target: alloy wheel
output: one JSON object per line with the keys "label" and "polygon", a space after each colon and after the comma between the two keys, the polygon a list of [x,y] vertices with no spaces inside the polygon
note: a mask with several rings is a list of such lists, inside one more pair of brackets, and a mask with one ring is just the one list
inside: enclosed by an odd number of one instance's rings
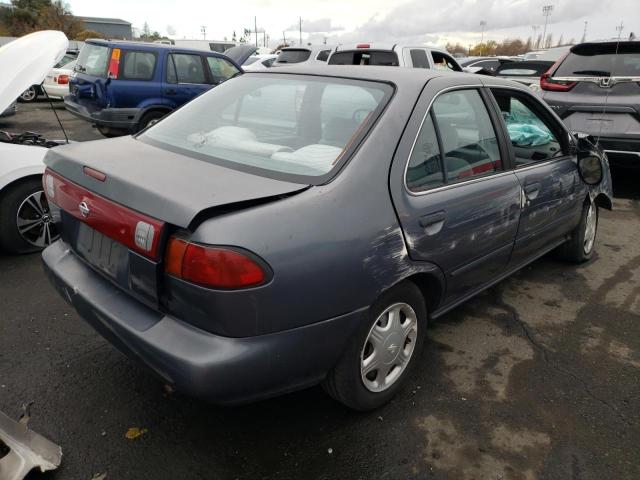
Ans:
{"label": "alloy wheel", "polygon": [[25,241],[34,246],[40,248],[44,248],[57,239],[58,235],[53,222],[47,200],[44,191],[40,190],[31,194],[22,202],[18,208],[16,218],[16,223],[19,234]]}
{"label": "alloy wheel", "polygon": [[595,241],[597,226],[597,210],[593,203],[591,202],[587,213],[585,225],[584,244],[583,246],[585,254],[589,254],[593,248]]}

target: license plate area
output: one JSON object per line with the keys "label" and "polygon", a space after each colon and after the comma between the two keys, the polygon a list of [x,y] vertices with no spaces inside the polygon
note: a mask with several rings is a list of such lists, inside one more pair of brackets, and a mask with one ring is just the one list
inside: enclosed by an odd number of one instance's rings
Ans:
{"label": "license plate area", "polygon": [[76,253],[92,266],[121,285],[127,285],[128,267],[128,248],[79,221],[75,247]]}

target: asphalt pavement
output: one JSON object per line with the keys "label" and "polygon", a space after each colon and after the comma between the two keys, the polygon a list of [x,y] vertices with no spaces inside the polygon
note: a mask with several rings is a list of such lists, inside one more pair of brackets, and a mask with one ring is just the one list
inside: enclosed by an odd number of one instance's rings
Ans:
{"label": "asphalt pavement", "polygon": [[[126,358],[97,335],[55,292],[43,274],[39,255],[0,256],[0,410],[17,419],[22,404],[33,401],[31,427],[63,447],[62,467],[47,474],[34,473],[28,478],[86,480],[103,473],[106,479],[558,479],[640,479],[640,173],[614,172],[616,198],[613,212],[601,211],[595,258],[579,267],[547,256],[430,325],[429,338],[417,373],[390,404],[371,414],[354,413],[335,403],[319,387],[243,407],[218,407],[167,390],[141,366]],[[56,138],[59,130],[47,104],[22,105],[16,118],[0,121],[0,129],[35,130]],[[58,103],[57,110],[73,141],[102,137],[86,123],[71,118]]]}

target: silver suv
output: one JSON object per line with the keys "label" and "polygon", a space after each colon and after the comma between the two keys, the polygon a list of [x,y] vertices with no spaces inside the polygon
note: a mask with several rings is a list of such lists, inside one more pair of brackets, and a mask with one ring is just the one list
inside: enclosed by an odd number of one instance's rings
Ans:
{"label": "silver suv", "polygon": [[457,61],[446,51],[424,46],[379,45],[364,43],[353,45],[342,45],[336,48],[329,58],[328,65],[373,65],[396,66],[414,68],[439,69],[457,71],[463,71]]}
{"label": "silver suv", "polygon": [[564,121],[571,130],[590,134],[600,139],[601,145],[614,165],[640,168],[640,41],[621,40],[582,43],[571,48],[567,55],[542,76],[540,81],[541,95],[550,106]]}

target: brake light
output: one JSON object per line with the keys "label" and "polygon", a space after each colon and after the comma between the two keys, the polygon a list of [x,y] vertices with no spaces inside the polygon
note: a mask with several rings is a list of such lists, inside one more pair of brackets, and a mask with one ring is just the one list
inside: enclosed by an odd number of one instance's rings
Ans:
{"label": "brake light", "polygon": [[542,90],[549,91],[567,92],[571,90],[578,82],[570,82],[554,80],[548,71],[541,76],[540,81],[540,87]]}
{"label": "brake light", "polygon": [[206,246],[192,243],[173,235],[169,240],[165,257],[165,271],[177,278],[209,288],[234,289],[252,287],[264,283],[266,276],[263,267],[247,255],[238,251],[223,247]]}
{"label": "brake light", "polygon": [[108,69],[108,77],[112,79],[117,79],[118,77],[120,58],[121,51],[118,47],[112,50],[112,52]]}
{"label": "brake light", "polygon": [[69,77],[70,76],[62,74],[64,75],[59,75],[56,80],[58,84],[62,85],[70,83],[69,82]]}
{"label": "brake light", "polygon": [[370,48],[370,44],[367,44],[363,43],[361,44],[357,44],[356,48],[360,49],[361,48],[367,49]]}

